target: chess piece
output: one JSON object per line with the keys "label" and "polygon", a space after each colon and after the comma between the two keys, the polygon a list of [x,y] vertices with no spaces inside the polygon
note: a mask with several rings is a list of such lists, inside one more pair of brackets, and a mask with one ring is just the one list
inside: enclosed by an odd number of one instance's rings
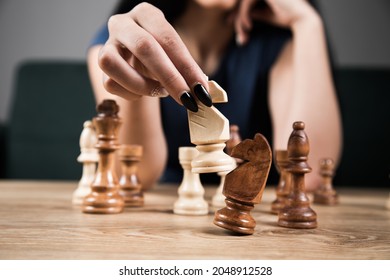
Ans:
{"label": "chess piece", "polygon": [[325,158],[320,161],[320,170],[319,172],[322,178],[322,182],[318,189],[314,193],[314,203],[326,205],[334,205],[338,204],[338,196],[336,192],[333,187],[332,181],[334,174],[334,170],[335,166],[333,160],[329,158]]}
{"label": "chess piece", "polygon": [[291,188],[291,178],[290,173],[286,171],[289,163],[288,158],[287,150],[276,150],[275,153],[275,160],[274,160],[276,168],[280,175],[279,181],[276,190],[276,194],[277,198],[271,203],[271,213],[278,214],[281,209],[285,206],[285,202],[290,192]]}
{"label": "chess piece", "polygon": [[306,133],[304,132],[305,124],[302,122],[294,122],[293,127],[293,131],[290,136],[288,142],[288,156],[289,164],[286,170],[291,173],[291,191],[286,201],[286,206],[280,210],[279,215],[278,225],[283,227],[309,229],[317,227],[317,215],[310,207],[310,202],[305,192],[305,179],[304,177],[305,173],[311,172],[311,167],[307,164],[307,159],[309,152],[309,142]]}
{"label": "chess piece", "polygon": [[[231,170],[223,171],[217,173],[220,177],[220,183],[215,193],[212,198],[211,203],[213,206],[218,207],[224,207],[225,205],[225,197],[222,192],[225,180],[225,176],[239,164],[242,163],[242,160],[237,158],[235,159],[232,158],[231,166]],[[242,141],[240,136],[239,133],[239,129],[237,125],[230,125],[230,138],[226,143],[226,153],[231,156],[231,153],[232,149]]]}
{"label": "chess piece", "polygon": [[[198,112],[193,112],[188,110],[188,116],[191,142],[196,145],[196,149],[199,151],[199,155],[191,162],[192,172],[199,173],[211,173],[231,170],[231,161],[229,156],[222,151],[226,146],[225,142],[230,139],[229,124],[228,119],[213,106],[209,107],[201,103],[198,106]],[[218,84],[213,81],[209,81],[209,93],[213,100],[213,103],[222,103],[227,102],[227,94]]]}
{"label": "chess piece", "polygon": [[91,192],[91,185],[94,179],[96,170],[96,164],[98,161],[98,154],[95,146],[97,142],[97,137],[91,121],[85,121],[83,125],[83,130],[81,134],[79,143],[81,152],[77,159],[77,161],[83,164],[82,176],[78,184],[77,189],[73,193],[72,203],[75,205],[81,205],[84,198],[86,196]]}
{"label": "chess piece", "polygon": [[108,214],[120,213],[123,210],[124,204],[123,198],[119,194],[119,187],[117,177],[115,173],[115,156],[114,152],[120,147],[117,143],[117,137],[121,123],[121,121],[117,114],[120,109],[114,100],[105,100],[97,106],[98,115],[92,120],[98,136],[98,141],[95,147],[98,149],[99,157],[97,172],[94,180],[91,186],[91,193],[84,198],[82,206],[82,211],[85,213]]}
{"label": "chess piece", "polygon": [[231,157],[243,159],[241,160],[245,161],[232,171],[226,175],[223,193],[226,198],[226,207],[217,211],[214,218],[214,224],[237,233],[244,234],[253,234],[255,229],[256,223],[250,213],[254,206],[261,201],[262,196],[268,176],[272,160],[272,156],[271,149],[266,139],[258,132],[253,139],[246,139],[232,149]]}
{"label": "chess piece", "polygon": [[195,147],[179,147],[179,160],[184,172],[182,181],[178,191],[179,198],[174,204],[173,210],[175,214],[190,215],[204,215],[208,214],[208,203],[204,199],[204,195],[205,191],[201,183],[200,178],[198,173],[193,173],[191,170],[191,162],[199,153]]}
{"label": "chess piece", "polygon": [[142,146],[138,145],[122,145],[119,150],[119,158],[120,160],[122,173],[119,180],[119,186],[120,188],[119,193],[124,200],[126,207],[139,207],[144,205],[144,198],[142,190],[142,185],[139,179],[138,174],[138,164],[142,156],[143,151]]}

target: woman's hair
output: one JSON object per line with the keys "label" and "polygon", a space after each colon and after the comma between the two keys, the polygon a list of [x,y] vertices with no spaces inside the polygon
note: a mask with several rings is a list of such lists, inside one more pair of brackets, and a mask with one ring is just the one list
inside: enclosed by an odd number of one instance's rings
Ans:
{"label": "woman's hair", "polygon": [[184,11],[189,0],[153,0],[149,1],[133,0],[121,0],[115,9],[113,14],[118,14],[127,13],[137,5],[143,2],[147,2],[161,10],[164,14],[166,18],[169,22],[173,22],[177,17],[181,15]]}

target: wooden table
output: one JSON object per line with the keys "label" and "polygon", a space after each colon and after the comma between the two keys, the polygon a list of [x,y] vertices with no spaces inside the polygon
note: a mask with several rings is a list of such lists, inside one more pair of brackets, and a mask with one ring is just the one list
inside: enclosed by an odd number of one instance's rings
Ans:
{"label": "wooden table", "polygon": [[[72,206],[71,201],[72,192],[76,189],[77,182],[60,182],[0,181],[0,259],[180,259],[344,259],[390,259],[390,211],[384,207],[389,196],[389,190],[357,189],[337,189],[340,195],[341,205],[332,207],[311,205],[318,215],[319,228],[312,230],[287,229],[277,226],[277,217],[269,213],[270,204],[274,198],[274,188],[267,187],[261,204],[257,205],[253,213],[257,223],[255,234],[250,236],[237,236],[212,224],[215,209],[210,209],[210,214],[205,216],[182,216],[173,214],[172,207],[177,197],[177,186],[169,185],[159,186],[145,195],[146,204],[144,208],[134,209],[126,209],[122,214],[106,215],[83,214],[79,208]],[[210,200],[217,187],[206,187],[206,199]]]}

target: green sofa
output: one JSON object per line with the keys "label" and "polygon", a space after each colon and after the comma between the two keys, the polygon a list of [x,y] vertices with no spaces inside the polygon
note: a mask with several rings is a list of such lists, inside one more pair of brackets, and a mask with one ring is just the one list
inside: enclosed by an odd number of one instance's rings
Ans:
{"label": "green sofa", "polygon": [[95,104],[85,62],[41,61],[27,61],[18,68],[16,74],[12,107],[8,123],[5,129],[5,164],[4,177],[14,179],[44,179],[73,180],[80,177],[82,167],[76,160],[80,152],[79,139],[83,126],[84,121],[92,118],[95,114]]}

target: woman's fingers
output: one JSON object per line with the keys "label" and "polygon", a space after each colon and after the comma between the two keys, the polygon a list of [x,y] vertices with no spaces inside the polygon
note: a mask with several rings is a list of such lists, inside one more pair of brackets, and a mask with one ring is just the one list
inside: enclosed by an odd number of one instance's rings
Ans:
{"label": "woman's fingers", "polygon": [[109,92],[112,94],[119,96],[127,100],[137,100],[141,98],[143,96],[141,95],[130,92],[126,89],[124,88],[115,81],[112,79],[106,76],[105,76],[103,80],[104,88]]}
{"label": "woman's fingers", "polygon": [[252,28],[252,24],[251,11],[253,7],[256,2],[256,0],[242,0],[239,5],[237,15],[235,21],[236,40],[238,44],[243,45],[247,42],[249,37],[249,33]]}
{"label": "woman's fingers", "polygon": [[99,65],[104,72],[111,78],[104,79],[104,86],[106,90],[112,93],[117,94],[121,93],[123,95],[126,91],[130,93],[128,97],[122,96],[129,100],[134,99],[134,97],[130,95],[132,94],[151,96],[166,96],[167,94],[166,90],[157,81],[145,77],[138,72],[132,67],[122,57],[119,53],[118,46],[108,41],[106,45],[101,50],[99,56]]}
{"label": "woman's fingers", "polygon": [[[196,84],[201,84],[207,95],[208,87],[208,79],[191,55],[180,37],[175,30],[166,20],[161,11],[148,4],[143,4],[136,7],[131,13],[135,22],[152,35],[152,36],[158,43],[184,79],[187,85],[193,89]],[[210,104],[205,104],[211,107],[211,97],[209,96],[201,96],[199,100],[210,98],[209,100]],[[198,95],[196,89],[193,91]]]}
{"label": "woman's fingers", "polygon": [[109,21],[110,39],[103,48],[100,56],[99,63],[104,72],[125,89],[131,92],[147,96],[151,92],[157,92],[161,89],[156,90],[156,83],[160,84],[160,88],[165,89],[178,103],[182,104],[192,111],[197,111],[197,101],[190,93],[191,89],[202,103],[208,106],[212,105],[211,98],[207,91],[208,87],[207,78],[192,57],[179,36],[173,28],[165,19],[161,11],[149,4],[140,4],[129,13],[112,16]]}
{"label": "woman's fingers", "polygon": [[112,16],[109,21],[109,27],[110,37],[107,43],[102,49],[99,61],[99,64],[103,71],[120,85],[129,91],[144,95],[147,95],[156,88],[156,84],[151,84],[152,80],[145,77],[130,65],[122,56],[123,52],[123,48],[127,49],[147,70],[158,82],[179,104],[183,104],[190,110],[197,111],[197,104],[194,98],[188,93],[190,89],[186,82],[162,48],[151,34],[150,34],[128,17],[128,14]]}

